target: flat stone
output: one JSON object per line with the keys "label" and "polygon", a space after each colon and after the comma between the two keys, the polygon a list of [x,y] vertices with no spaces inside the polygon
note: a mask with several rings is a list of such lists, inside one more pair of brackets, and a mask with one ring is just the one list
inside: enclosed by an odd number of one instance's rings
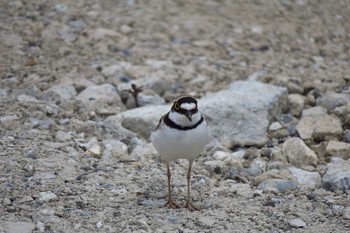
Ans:
{"label": "flat stone", "polygon": [[311,116],[318,116],[327,114],[327,109],[324,108],[320,106],[316,106],[311,108],[305,109],[302,111],[302,115],[301,115],[302,117]]}
{"label": "flat stone", "polygon": [[327,143],[326,151],[328,155],[333,156],[339,157],[345,160],[349,159],[350,157],[350,144],[348,143],[336,141],[329,141],[328,145]]}
{"label": "flat stone", "polygon": [[270,179],[264,181],[257,186],[257,189],[262,190],[269,190],[274,189],[278,191],[280,193],[284,193],[292,191],[298,189],[298,185],[293,181],[292,180],[278,179]]}
{"label": "flat stone", "polygon": [[330,92],[327,92],[326,94],[320,97],[316,100],[316,104],[325,108],[329,110],[333,110],[337,107],[339,107],[346,104],[350,102],[350,96],[346,94]]}
{"label": "flat stone", "polygon": [[89,86],[77,96],[76,95],[75,99],[81,101],[85,108],[89,111],[94,111],[102,115],[113,115],[118,113],[125,109],[125,108],[115,88],[110,84],[105,84],[97,86]]}
{"label": "flat stone", "polygon": [[326,174],[322,177],[322,187],[326,189],[327,190],[333,191],[340,190],[350,190],[350,159],[346,160],[336,157],[334,157],[328,165],[327,163],[327,170]]}
{"label": "flat stone", "polygon": [[106,121],[114,122],[114,124],[119,123],[123,127],[133,132],[146,139],[149,139],[151,131],[155,130],[160,118],[166,113],[170,110],[170,105],[161,105],[157,106],[147,106],[133,109],[125,111],[117,115],[108,117]]}
{"label": "flat stone", "polygon": [[6,233],[20,233],[18,232],[25,233],[32,233],[35,228],[35,226],[34,224],[30,222],[16,221],[9,221],[4,223],[4,228]]}
{"label": "flat stone", "polygon": [[301,228],[306,227],[306,224],[303,220],[299,219],[292,219],[289,223],[292,227],[297,228]]}
{"label": "flat stone", "polygon": [[307,189],[312,190],[320,188],[321,184],[321,175],[317,172],[313,172],[307,171],[293,167],[288,168],[289,171],[292,175],[297,180],[301,187],[303,187]]}
{"label": "flat stone", "polygon": [[297,167],[301,167],[307,165],[317,166],[318,159],[317,155],[300,139],[295,137],[293,138],[288,138],[283,144],[282,149],[283,153],[287,156],[288,161],[292,164]]}
{"label": "flat stone", "polygon": [[350,220],[350,207],[346,207],[343,211],[343,218],[346,219]]}
{"label": "flat stone", "polygon": [[254,81],[238,81],[231,84],[228,90],[224,90],[213,94],[208,94],[199,100],[199,107],[201,112],[206,116],[214,137],[220,138],[220,140],[227,141],[229,145],[234,146],[239,145],[262,146],[267,142],[266,132],[270,122],[276,114],[281,112],[287,106],[287,89]]}
{"label": "flat stone", "polygon": [[340,137],[343,131],[342,129],[340,120],[338,118],[330,116],[326,114],[319,116],[310,116],[302,117],[298,124],[297,123],[296,129],[299,134],[300,135],[301,139],[306,140],[312,139],[321,141],[324,140],[328,136],[336,137]]}
{"label": "flat stone", "polygon": [[45,202],[49,202],[49,201],[57,199],[57,195],[51,192],[52,191],[48,191],[46,192],[40,192],[39,194],[39,198],[37,198],[41,201]]}
{"label": "flat stone", "polygon": [[43,99],[51,101],[56,100],[63,99],[61,100],[66,100],[74,98],[77,94],[77,93],[73,85],[58,85],[50,88],[43,93]]}

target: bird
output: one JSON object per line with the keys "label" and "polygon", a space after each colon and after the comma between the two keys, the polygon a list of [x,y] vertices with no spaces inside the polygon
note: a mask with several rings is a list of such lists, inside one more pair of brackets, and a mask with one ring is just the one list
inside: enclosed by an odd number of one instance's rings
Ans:
{"label": "bird", "polygon": [[[168,189],[167,201],[164,205],[165,207],[176,208],[187,208],[190,210],[198,210],[202,209],[192,203],[190,192],[190,180],[192,167],[194,159],[202,153],[205,147],[209,143],[211,136],[211,131],[206,121],[199,111],[197,100],[193,97],[189,95],[182,95],[175,98],[171,107],[170,111],[161,117],[155,130],[151,134],[151,140],[156,150],[166,162],[167,167]],[[179,159],[185,159],[189,160],[187,175],[187,203],[181,206],[174,201],[171,195],[171,181],[170,162]]]}

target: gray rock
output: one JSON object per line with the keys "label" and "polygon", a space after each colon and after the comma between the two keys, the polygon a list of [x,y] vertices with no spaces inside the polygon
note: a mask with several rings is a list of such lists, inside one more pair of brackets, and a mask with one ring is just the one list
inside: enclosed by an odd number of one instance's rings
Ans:
{"label": "gray rock", "polygon": [[112,115],[116,114],[120,112],[125,108],[120,98],[115,89],[112,85],[108,84],[104,84],[97,86],[89,86],[77,96],[76,95],[75,99],[81,101],[85,108],[89,111],[94,111],[102,115]]}
{"label": "gray rock", "polygon": [[45,224],[43,222],[39,221],[38,221],[36,225],[36,229],[40,232],[44,232],[45,230]]}
{"label": "gray rock", "polygon": [[346,207],[343,211],[343,218],[346,219],[350,220],[350,207]]}
{"label": "gray rock", "polygon": [[52,101],[56,101],[61,99],[63,100],[67,100],[73,98],[78,94],[73,86],[74,85],[56,85],[58,86],[54,86],[43,92],[43,99],[45,100]]}
{"label": "gray rock", "polygon": [[303,187],[307,189],[312,190],[320,188],[321,184],[321,177],[319,173],[317,172],[311,172],[300,169],[293,167],[291,167],[287,169],[289,170],[289,171],[292,175],[297,180],[301,187]]}
{"label": "gray rock", "polygon": [[266,133],[269,123],[277,113],[281,112],[286,106],[287,100],[287,89],[254,81],[238,81],[231,84],[228,90],[221,91],[216,93],[207,95],[199,100],[199,108],[205,115],[212,130],[212,134],[224,141],[227,141],[228,146],[243,145],[261,146],[267,142]]}
{"label": "gray rock", "polygon": [[32,233],[35,228],[35,226],[34,224],[30,222],[16,221],[17,222],[11,221],[7,221],[9,222],[5,222],[4,225],[5,232],[10,233],[20,233],[18,232],[25,233]]}
{"label": "gray rock", "polygon": [[326,189],[327,190],[333,191],[340,190],[350,190],[350,159],[346,160],[336,157],[334,157],[328,165],[327,163],[327,168],[328,168],[326,173],[322,178],[322,187]]}
{"label": "gray rock", "polygon": [[275,122],[271,123],[269,127],[269,131],[274,131],[282,129],[283,127],[280,122]]}
{"label": "gray rock", "polygon": [[258,185],[257,189],[266,191],[275,190],[280,193],[284,193],[292,191],[298,189],[298,185],[293,181],[292,180],[278,179],[269,179],[264,181]]}
{"label": "gray rock", "polygon": [[320,97],[316,100],[316,104],[325,108],[328,110],[332,111],[333,110],[337,107],[344,105],[350,102],[350,96],[346,94],[337,93],[331,92],[327,92],[324,96]]}
{"label": "gray rock", "polygon": [[297,138],[293,137],[295,138],[288,138],[283,144],[282,148],[283,154],[285,154],[289,162],[295,166],[300,167],[307,165],[317,166],[318,158],[317,156],[301,139]]}
{"label": "gray rock", "polygon": [[55,135],[55,139],[60,142],[70,141],[72,138],[72,137],[71,133],[67,133],[62,131],[57,131]]}
{"label": "gray rock", "polygon": [[340,120],[337,118],[324,114],[325,115],[317,116],[310,116],[302,117],[298,124],[297,123],[296,129],[299,134],[301,138],[301,139],[306,140],[312,139],[320,141],[326,139],[326,137],[340,137],[343,131],[342,129]]}
{"label": "gray rock", "polygon": [[292,227],[297,228],[301,228],[306,227],[306,224],[303,220],[299,219],[292,219],[289,223]]}
{"label": "gray rock", "polygon": [[46,192],[40,192],[39,195],[39,201],[45,202],[49,202],[49,201],[57,199],[57,195],[51,192],[52,191],[48,191]]}
{"label": "gray rock", "polygon": [[114,162],[119,159],[128,155],[127,151],[128,149],[128,147],[123,143],[117,140],[109,139],[111,140],[103,140],[102,143],[104,149],[103,152],[102,156],[102,160],[106,162]]}
{"label": "gray rock", "polygon": [[305,104],[305,100],[303,96],[299,94],[290,94],[288,95],[289,109],[290,113],[291,113],[295,116],[300,116],[301,113],[303,109]]}
{"label": "gray rock", "polygon": [[311,116],[318,116],[327,114],[327,109],[324,108],[320,106],[316,106],[311,108],[305,109],[302,111],[302,115],[301,115],[302,117]]}
{"label": "gray rock", "polygon": [[20,94],[22,95],[17,96],[17,99],[19,102],[24,104],[32,102],[39,102],[35,97],[28,95],[24,94]]}
{"label": "gray rock", "polygon": [[125,128],[131,131],[136,133],[140,136],[146,139],[149,139],[151,131],[155,130],[160,118],[166,113],[170,110],[170,106],[166,105],[161,105],[157,106],[147,106],[133,109],[125,111],[117,115],[108,117],[106,120],[112,122],[121,124]]}
{"label": "gray rock", "polygon": [[326,149],[327,155],[339,157],[345,160],[349,159],[350,157],[350,144],[348,143],[336,141],[331,140],[327,145]]}

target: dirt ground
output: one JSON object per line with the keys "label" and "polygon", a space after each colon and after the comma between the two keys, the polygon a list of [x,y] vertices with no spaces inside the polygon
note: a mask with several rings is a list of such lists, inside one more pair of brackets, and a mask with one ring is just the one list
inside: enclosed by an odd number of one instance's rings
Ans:
{"label": "dirt ground", "polygon": [[[344,0],[275,0],[159,1],[120,0],[34,1],[20,0],[10,1],[0,0],[0,222],[0,232],[272,232],[350,232],[350,213],[344,215],[344,209],[350,205],[349,191],[300,190],[282,194],[257,191],[255,186],[232,180],[225,180],[223,176],[207,169],[205,163],[211,155],[209,151],[194,162],[192,182],[193,201],[203,207],[203,211],[193,212],[184,209],[158,208],[163,204],[166,191],[166,167],[150,144],[136,144],[136,148],[129,154],[134,146],[133,140],[116,129],[106,129],[105,119],[110,113],[96,114],[86,109],[74,98],[61,98],[44,94],[52,87],[71,83],[79,94],[86,86],[109,83],[117,87],[126,79],[136,80],[148,76],[156,75],[172,81],[170,86],[164,87],[158,94],[167,101],[180,93],[190,93],[199,96],[225,89],[231,82],[255,77],[259,80],[283,86],[288,86],[278,77],[297,77],[302,88],[299,93],[306,96],[309,90],[316,88],[322,92],[330,91],[335,92],[349,87],[350,72],[350,0]],[[124,159],[112,157],[107,160],[85,153],[81,145],[94,137],[100,142],[116,139],[125,143]],[[172,165],[173,173],[174,197],[180,203],[185,203],[187,161],[178,161]],[[124,69],[110,74],[107,68],[121,63]],[[292,219],[302,219],[306,226],[291,224]],[[67,132],[63,140],[58,131]]]}

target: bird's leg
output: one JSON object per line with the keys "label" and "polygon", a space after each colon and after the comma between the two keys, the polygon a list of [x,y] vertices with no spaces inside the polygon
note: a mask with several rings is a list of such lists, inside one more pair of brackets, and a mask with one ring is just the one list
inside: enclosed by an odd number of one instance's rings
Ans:
{"label": "bird's leg", "polygon": [[167,170],[168,186],[168,198],[167,202],[162,206],[164,207],[168,206],[172,208],[180,208],[181,206],[174,201],[171,196],[171,186],[170,181],[171,175],[170,171],[169,162],[167,162]]}
{"label": "bird's leg", "polygon": [[193,162],[193,160],[190,160],[189,162],[189,166],[187,174],[187,203],[182,207],[187,208],[190,210],[200,210],[202,209],[198,207],[193,204],[191,200],[190,191],[190,184],[191,170]]}

